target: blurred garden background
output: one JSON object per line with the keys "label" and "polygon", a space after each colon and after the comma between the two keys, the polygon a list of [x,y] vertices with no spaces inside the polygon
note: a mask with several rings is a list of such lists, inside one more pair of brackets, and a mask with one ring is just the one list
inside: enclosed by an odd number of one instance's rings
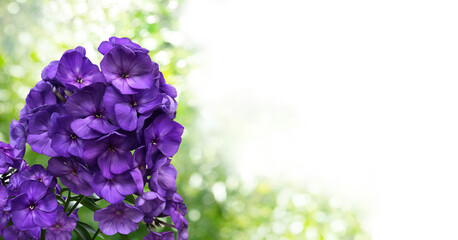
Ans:
{"label": "blurred garden background", "polygon": [[[314,188],[312,184],[292,181],[288,182],[278,181],[274,178],[253,176],[247,180],[233,165],[234,160],[228,152],[233,144],[230,137],[236,133],[228,133],[220,123],[208,124],[208,119],[212,119],[213,113],[201,111],[195,97],[206,93],[189,87],[189,77],[205,63],[200,50],[206,47],[190,41],[180,30],[180,19],[183,7],[187,3],[180,0],[125,0],[121,1],[101,0],[1,0],[0,5],[0,24],[2,28],[0,34],[0,141],[9,142],[9,125],[12,119],[17,119],[29,91],[40,78],[41,70],[51,61],[58,59],[65,50],[81,45],[86,48],[88,57],[95,63],[100,62],[102,55],[97,52],[98,44],[111,36],[128,37],[150,50],[151,58],[158,63],[168,82],[176,86],[179,92],[177,121],[186,127],[181,149],[172,161],[178,171],[178,190],[188,207],[189,231],[190,239],[247,239],[366,240],[370,239],[360,209],[324,191]],[[25,157],[29,164],[40,163],[46,166],[47,159],[33,154],[29,151]],[[146,230],[142,228],[140,232],[124,236],[118,235],[107,239],[141,239]],[[80,211],[80,217],[91,221],[90,212]],[[233,66],[228,66],[228,70],[233,70]]]}

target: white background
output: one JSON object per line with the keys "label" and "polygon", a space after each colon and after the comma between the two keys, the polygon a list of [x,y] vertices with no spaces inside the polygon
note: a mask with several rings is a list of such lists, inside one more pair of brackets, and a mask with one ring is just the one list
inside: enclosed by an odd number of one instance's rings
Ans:
{"label": "white background", "polygon": [[202,66],[190,81],[200,106],[211,115],[232,140],[227,146],[237,169],[244,175],[262,176],[293,182],[312,182],[368,211],[370,216],[369,222],[374,240],[417,239],[458,239],[458,111],[458,4],[453,1],[367,1],[221,0],[188,0],[181,23],[181,28],[189,38],[203,48]]}

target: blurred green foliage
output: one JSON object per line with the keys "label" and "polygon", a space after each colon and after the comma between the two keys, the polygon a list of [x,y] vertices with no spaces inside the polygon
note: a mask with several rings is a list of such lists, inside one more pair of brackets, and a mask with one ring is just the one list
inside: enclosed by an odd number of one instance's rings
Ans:
{"label": "blurred green foliage", "polygon": [[[9,124],[13,118],[17,119],[29,90],[40,78],[41,71],[50,61],[58,59],[65,50],[81,45],[86,48],[88,57],[96,64],[102,59],[96,50],[100,42],[112,36],[126,36],[148,49],[153,60],[159,63],[168,83],[175,85],[179,92],[177,121],[186,127],[182,145],[173,162],[178,171],[178,191],[184,198],[188,208],[190,239],[321,239],[364,240],[369,239],[368,234],[364,232],[357,215],[337,200],[290,186],[272,184],[268,179],[246,180],[235,174],[223,159],[224,147],[220,139],[199,126],[200,113],[192,104],[193,93],[186,90],[186,76],[196,62],[192,48],[178,31],[177,21],[182,1],[178,0],[165,1],[133,0],[116,1],[112,0],[15,0],[2,0],[0,4],[0,23],[2,27],[0,42],[0,141],[9,142]],[[25,158],[30,164],[40,163],[47,166],[47,158],[28,151]],[[139,231],[128,236],[105,237],[105,239],[141,239],[146,232],[145,226],[141,226]],[[80,218],[96,227],[97,223],[93,221],[91,212],[84,208],[79,211]]]}

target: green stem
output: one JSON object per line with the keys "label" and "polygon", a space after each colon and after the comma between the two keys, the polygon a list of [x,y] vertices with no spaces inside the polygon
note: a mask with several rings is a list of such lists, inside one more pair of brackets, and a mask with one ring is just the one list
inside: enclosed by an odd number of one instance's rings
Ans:
{"label": "green stem", "polygon": [[69,211],[68,214],[68,216],[70,216],[72,212],[76,209],[79,204],[84,198],[85,197],[84,195],[80,195],[79,199],[77,201]]}
{"label": "green stem", "polygon": [[46,230],[42,229],[41,230],[40,240],[46,240],[45,237]]}
{"label": "green stem", "polygon": [[68,195],[66,200],[64,204],[64,211],[67,211],[67,208],[71,198],[71,191],[68,191]]}
{"label": "green stem", "polygon": [[100,232],[100,228],[99,227],[93,236],[92,240],[95,240],[97,236]]}

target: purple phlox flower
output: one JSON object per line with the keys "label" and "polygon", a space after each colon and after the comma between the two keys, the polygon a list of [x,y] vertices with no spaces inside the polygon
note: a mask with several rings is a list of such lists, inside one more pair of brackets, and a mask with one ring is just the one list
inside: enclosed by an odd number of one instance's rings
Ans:
{"label": "purple phlox flower", "polygon": [[77,161],[73,159],[69,158],[51,158],[48,163],[48,170],[54,177],[59,177],[62,183],[70,189],[73,193],[80,194],[87,196],[90,196],[93,192],[91,185],[91,183],[93,176],[91,172],[87,170],[84,166]]}
{"label": "purple phlox flower", "polygon": [[176,113],[178,105],[175,99],[163,93],[161,93],[162,101],[159,105],[162,110],[169,118],[173,119],[176,117]]}
{"label": "purple phlox flower", "polygon": [[0,141],[0,174],[3,174],[7,172],[10,167],[14,165],[14,151],[12,147],[10,145]]}
{"label": "purple phlox flower", "polygon": [[168,202],[167,200],[166,206],[163,212],[162,211],[163,214],[171,216],[172,221],[177,230],[181,230],[182,228],[186,228],[188,227],[188,223],[185,217],[184,217],[187,213],[187,209],[184,203],[182,202],[174,202],[173,200],[169,200]]}
{"label": "purple phlox flower", "polygon": [[26,104],[31,110],[35,109],[39,107],[52,105],[56,104],[58,99],[57,98],[55,94],[53,93],[53,89],[52,85],[44,81],[40,81],[34,86],[36,87],[32,88],[26,98]]}
{"label": "purple phlox flower", "polygon": [[5,228],[8,224],[11,218],[11,200],[13,199],[9,198],[11,199],[7,199],[5,206],[0,211],[0,231]]}
{"label": "purple phlox flower", "polygon": [[30,180],[32,180],[40,182],[46,185],[47,187],[52,188],[56,185],[57,182],[55,178],[41,165],[34,165],[24,170],[19,173],[23,179],[23,181]]}
{"label": "purple phlox flower", "polygon": [[64,54],[71,53],[71,52],[75,52],[75,51],[80,53],[81,55],[85,57],[86,55],[86,51],[84,47],[79,46],[74,49],[70,49],[65,51]]}
{"label": "purple phlox flower", "polygon": [[37,181],[28,180],[22,183],[20,187],[20,192],[21,194],[12,200],[12,221],[15,226],[22,230],[28,230],[37,227],[47,227],[53,224],[57,215],[56,211],[57,205],[57,201],[53,191],[45,186],[44,184]]}
{"label": "purple phlox flower", "polygon": [[26,140],[27,134],[24,125],[20,123],[14,119],[11,123],[10,126],[10,144],[13,148],[14,150],[14,156],[18,158],[23,158],[25,151]]}
{"label": "purple phlox flower", "polygon": [[[122,95],[119,91],[112,87],[107,87],[103,100],[106,107],[108,111],[112,112],[116,117],[117,122],[121,128],[127,131],[132,131],[136,129],[138,125],[138,118],[143,115],[144,116],[150,116],[153,109],[162,103],[162,100],[159,96],[158,89],[154,88],[144,90],[140,91],[136,94],[130,95]],[[140,129],[143,126],[139,126]]]}
{"label": "purple phlox flower", "polygon": [[41,110],[49,106],[54,105],[59,102],[55,94],[54,94],[52,85],[44,81],[39,81],[35,86],[35,87],[31,89],[26,99],[26,104],[20,112],[20,118],[19,122],[23,123],[27,123],[27,122],[32,114]]}
{"label": "purple phlox flower", "polygon": [[170,231],[166,232],[159,233],[153,232],[151,232],[143,238],[145,239],[143,240],[174,240],[174,233]]}
{"label": "purple phlox flower", "polygon": [[133,42],[128,38],[123,37],[125,38],[110,37],[108,41],[104,41],[99,45],[98,50],[101,54],[105,55],[106,54],[114,47],[118,45],[122,45],[134,51],[140,51],[146,53],[150,52],[148,50],[143,48],[139,45]]}
{"label": "purple phlox flower", "polygon": [[65,115],[61,116],[53,115],[51,118],[51,126],[49,134],[51,138],[51,147],[61,156],[66,157],[75,156],[81,158],[83,157],[84,140],[78,137],[71,128],[70,125],[73,120],[73,117],[69,115]]}
{"label": "purple phlox flower", "polygon": [[183,133],[184,128],[179,124],[168,117],[164,113],[156,117],[153,121],[150,126],[145,129],[144,133],[145,143],[147,147],[147,159],[156,159],[159,154],[158,152],[162,153],[165,157],[172,157],[178,150],[179,146],[181,142],[181,136]]}
{"label": "purple phlox flower", "polygon": [[169,84],[167,84],[163,75],[162,72],[159,71],[159,67],[156,62],[155,64],[153,61],[153,64],[157,65],[157,71],[155,72],[156,80],[156,84],[160,90],[162,92],[173,98],[176,98],[178,94],[177,95],[177,91],[175,87]]}
{"label": "purple phlox flower", "polygon": [[97,140],[92,140],[86,141],[84,149],[84,159],[88,164],[93,165],[94,160],[97,159],[98,166],[105,177],[109,177],[113,174],[119,174],[131,170],[132,164],[132,155],[131,150],[135,149],[135,141],[132,140],[131,137],[115,132],[114,132]]}
{"label": "purple phlox flower", "polygon": [[94,64],[82,53],[85,48],[79,47],[78,50],[71,50],[64,53],[60,60],[59,64],[57,68],[56,77],[61,84],[71,91],[77,90],[96,82],[104,83],[105,80],[97,65]]}
{"label": "purple phlox flower", "polygon": [[61,206],[57,208],[57,216],[55,221],[51,226],[46,228],[46,232],[45,236],[46,240],[70,240],[72,237],[72,232],[73,230],[76,226],[76,221],[74,218],[67,216],[62,206]]}
{"label": "purple phlox flower", "polygon": [[184,217],[187,213],[187,209],[181,197],[178,193],[174,193],[167,196],[166,207],[159,216],[170,216],[174,225],[177,230],[177,240],[184,240],[188,239],[188,223],[185,217]]}
{"label": "purple phlox flower", "polygon": [[85,139],[90,139],[99,137],[103,134],[107,134],[119,128],[112,124],[110,120],[115,117],[110,116],[103,105],[103,97],[106,86],[101,83],[95,83],[80,90],[71,96],[67,101],[64,108],[75,118],[70,125],[74,133],[79,137]]}
{"label": "purple phlox flower", "polygon": [[155,79],[153,74],[154,66],[148,54],[141,51],[135,51],[123,45],[117,45],[110,50],[104,57],[100,63],[102,71],[107,81],[120,91],[123,94],[134,94],[138,92],[142,89],[150,89],[154,84]]}
{"label": "purple phlox flower", "polygon": [[176,180],[177,172],[173,165],[169,163],[171,162],[169,158],[165,163],[152,173],[149,184],[149,188],[153,191],[158,193],[159,194],[164,197],[169,193],[172,193],[176,191]]}
{"label": "purple phlox flower", "polygon": [[2,211],[6,206],[8,202],[8,198],[9,196],[7,188],[3,185],[0,185],[0,211]]}
{"label": "purple phlox flower", "polygon": [[[9,182],[7,186],[7,188],[9,192],[10,197],[12,196],[16,196],[20,194],[19,189],[21,185],[24,181],[24,179],[21,175],[20,172],[17,172],[10,177]],[[26,167],[25,169],[27,169]]]}
{"label": "purple phlox flower", "polygon": [[179,230],[178,229],[177,235],[177,239],[175,240],[187,240],[188,238],[188,231],[187,227],[188,226],[184,227]]}
{"label": "purple phlox flower", "polygon": [[41,228],[40,227],[36,227],[32,229],[28,230],[22,230],[18,229],[15,225],[11,225],[7,227],[2,231],[2,234],[5,240],[32,240],[30,239],[36,240],[40,239],[41,232]]}
{"label": "purple phlox flower", "polygon": [[122,202],[125,196],[135,193],[138,190],[133,179],[129,172],[124,173],[122,174],[114,175],[110,178],[106,178],[99,172],[95,174],[91,185],[93,189],[97,195],[103,198],[108,202],[113,204],[117,203]]}
{"label": "purple phlox flower", "polygon": [[57,69],[59,64],[59,61],[51,61],[42,71],[41,76],[42,80],[43,80],[52,84],[55,86],[56,86],[60,84],[56,78]]}
{"label": "purple phlox flower", "polygon": [[144,215],[151,218],[154,217],[159,216],[159,215],[164,209],[166,205],[165,203],[165,199],[156,193],[149,191],[151,192],[146,192],[139,196],[135,201],[135,206],[141,210],[146,214]]}
{"label": "purple phlox flower", "polygon": [[31,147],[33,151],[40,154],[44,154],[50,157],[56,157],[60,155],[54,151],[54,150],[51,146],[51,138],[49,137],[49,133],[52,114],[57,114],[63,110],[60,106],[55,105],[47,108],[32,115],[30,118],[28,126],[29,130],[29,133],[27,137],[27,142]]}
{"label": "purple phlox flower", "polygon": [[146,153],[146,148],[147,147],[143,146],[141,147],[136,149],[133,156],[133,170],[131,171],[131,175],[133,178],[137,186],[139,193],[143,193],[143,191],[146,180],[147,175],[147,171],[145,159]]}
{"label": "purple phlox flower", "polygon": [[105,208],[100,210],[95,211],[94,216],[94,220],[99,222],[99,227],[102,232],[107,235],[113,235],[117,233],[126,234],[135,231],[138,227],[138,223],[142,220],[144,216],[143,212],[136,208],[123,202],[117,204],[112,204]]}

